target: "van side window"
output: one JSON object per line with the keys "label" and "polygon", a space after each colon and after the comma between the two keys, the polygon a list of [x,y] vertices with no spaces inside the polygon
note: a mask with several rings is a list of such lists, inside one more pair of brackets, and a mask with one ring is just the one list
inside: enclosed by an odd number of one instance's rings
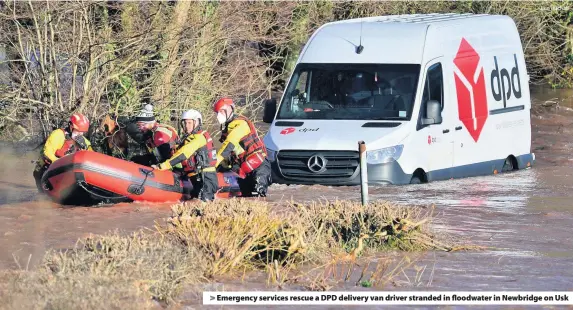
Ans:
{"label": "van side window", "polygon": [[441,103],[441,108],[442,112],[444,108],[443,91],[443,83],[442,68],[441,63],[436,63],[429,68],[427,73],[426,78],[424,85],[424,90],[422,98],[421,110],[421,114],[425,119],[426,115],[426,103],[430,100],[435,100]]}

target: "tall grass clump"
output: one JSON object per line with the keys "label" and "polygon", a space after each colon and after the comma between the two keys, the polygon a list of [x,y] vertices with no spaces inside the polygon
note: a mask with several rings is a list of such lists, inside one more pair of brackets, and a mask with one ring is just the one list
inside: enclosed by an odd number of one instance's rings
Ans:
{"label": "tall grass clump", "polygon": [[279,212],[268,203],[261,201],[249,201],[242,199],[218,200],[210,204],[183,203],[173,206],[173,213],[167,227],[159,228],[166,235],[174,236],[186,247],[196,247],[203,252],[209,261],[209,274],[214,275],[243,270],[247,268],[255,269],[272,264],[287,265],[305,263],[320,263],[326,261],[332,252],[345,252],[356,257],[362,249],[381,250],[416,251],[434,249],[449,251],[452,247],[441,236],[431,233],[429,227],[432,209],[425,211],[421,209],[395,205],[387,202],[374,202],[366,206],[347,201],[322,202],[306,204],[289,203]]}
{"label": "tall grass clump", "polygon": [[185,203],[172,206],[173,214],[169,221],[170,225],[165,228],[158,228],[168,235],[173,236],[185,246],[199,249],[209,261],[209,275],[218,275],[244,269],[246,267],[262,267],[276,260],[282,263],[301,260],[298,244],[304,227],[295,221],[292,215],[280,215],[272,212],[268,204],[263,202],[239,199],[217,201],[207,204]]}
{"label": "tall grass clump", "polygon": [[309,234],[313,237],[316,244],[328,244],[329,248],[337,247],[348,250],[356,247],[361,235],[366,247],[379,250],[397,250],[410,251],[431,249],[437,246],[433,241],[437,238],[431,233],[427,224],[432,218],[433,207],[428,210],[402,206],[383,201],[376,201],[365,206],[351,201],[338,201],[313,202],[307,205],[292,204],[307,224]]}

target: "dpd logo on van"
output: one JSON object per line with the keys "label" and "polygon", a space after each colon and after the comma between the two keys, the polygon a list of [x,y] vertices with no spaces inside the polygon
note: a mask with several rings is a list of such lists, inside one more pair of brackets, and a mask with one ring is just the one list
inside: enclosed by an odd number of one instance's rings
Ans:
{"label": "dpd logo on van", "polygon": [[462,122],[474,140],[477,142],[488,115],[486,88],[483,68],[480,64],[480,57],[473,47],[463,37],[454,61],[457,68],[454,73],[457,97],[459,118]]}
{"label": "dpd logo on van", "polygon": [[[296,129],[292,127],[288,127],[290,128],[283,129],[280,133],[282,135],[287,135],[292,133],[296,131]],[[299,132],[304,133],[310,132],[314,132],[319,130],[319,128],[311,129],[313,128],[303,128],[298,130]]]}
{"label": "dpd logo on van", "polygon": [[[499,70],[498,64],[496,55],[494,58],[495,69],[492,70],[491,77],[491,86],[494,98],[497,101],[501,101],[503,98],[503,105],[505,109],[507,106],[507,100],[511,98],[511,94],[513,93],[514,97],[518,99],[521,98],[521,90],[520,77],[518,65],[517,58],[516,54],[513,54],[515,66],[511,70],[511,74],[507,69],[503,68]],[[498,86],[496,91],[495,86]],[[508,84],[506,86],[506,79]]]}
{"label": "dpd logo on van", "polygon": [[284,129],[279,133],[282,135],[287,135],[294,132],[295,130],[295,128],[291,127]]}

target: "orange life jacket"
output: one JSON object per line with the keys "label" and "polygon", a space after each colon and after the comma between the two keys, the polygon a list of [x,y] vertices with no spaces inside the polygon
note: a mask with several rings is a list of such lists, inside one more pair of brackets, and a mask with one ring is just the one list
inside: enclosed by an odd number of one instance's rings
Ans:
{"label": "orange life jacket", "polygon": [[[248,165],[251,171],[259,167],[267,153],[266,148],[262,140],[260,139],[252,122],[243,116],[236,116],[235,119],[242,120],[246,121],[250,129],[250,133],[244,137],[239,141],[240,147],[245,151],[241,154],[232,156],[234,162],[231,164],[235,164],[240,167],[244,164]],[[228,133],[228,126],[229,122],[224,129],[221,136],[222,141],[226,140]],[[250,164],[251,160],[248,159],[255,157],[251,155],[255,155],[259,158],[252,164]]]}
{"label": "orange life jacket", "polygon": [[[198,149],[189,159],[182,162],[183,170],[186,173],[198,173],[198,166],[201,170],[210,167],[216,167],[217,159],[216,150],[214,146],[213,141],[208,131],[201,130],[195,134],[201,134],[205,137],[206,141],[206,145]],[[184,144],[186,139],[181,143]]]}

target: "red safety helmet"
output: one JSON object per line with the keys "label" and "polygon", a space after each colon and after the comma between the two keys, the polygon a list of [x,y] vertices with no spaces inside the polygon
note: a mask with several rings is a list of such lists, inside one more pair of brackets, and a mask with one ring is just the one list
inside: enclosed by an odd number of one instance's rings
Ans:
{"label": "red safety helmet", "polygon": [[230,106],[234,108],[234,104],[232,99],[227,97],[224,97],[215,102],[213,106],[213,111],[216,113],[218,113],[223,107]]}
{"label": "red safety helmet", "polygon": [[70,123],[73,129],[74,129],[80,132],[87,132],[89,129],[89,122],[88,118],[84,115],[80,113],[74,113],[70,118]]}

